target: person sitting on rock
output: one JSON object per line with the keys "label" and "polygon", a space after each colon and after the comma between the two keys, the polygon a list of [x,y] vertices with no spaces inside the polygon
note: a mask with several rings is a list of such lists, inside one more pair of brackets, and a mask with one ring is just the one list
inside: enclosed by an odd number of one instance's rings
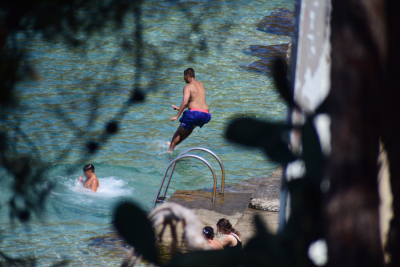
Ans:
{"label": "person sitting on rock", "polygon": [[239,232],[233,228],[230,222],[225,218],[219,220],[217,224],[218,229],[218,233],[219,232],[223,234],[226,235],[222,242],[221,242],[225,250],[231,250],[240,251],[242,247],[242,242],[241,237]]}
{"label": "person sitting on rock", "polygon": [[215,240],[214,239],[215,236],[213,227],[209,226],[205,226],[203,230],[203,234],[208,243],[208,244],[212,249],[217,250],[222,250],[223,248],[222,244],[219,241]]}

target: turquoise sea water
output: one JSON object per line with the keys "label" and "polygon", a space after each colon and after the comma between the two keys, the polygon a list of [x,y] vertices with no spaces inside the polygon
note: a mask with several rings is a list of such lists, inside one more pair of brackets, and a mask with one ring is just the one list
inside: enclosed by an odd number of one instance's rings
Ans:
{"label": "turquoise sea water", "polygon": [[[119,199],[133,199],[145,210],[149,210],[166,166],[170,159],[167,151],[169,142],[179,123],[168,119],[177,113],[171,109],[171,104],[180,105],[184,83],[182,73],[185,68],[192,67],[196,70],[196,78],[204,84],[207,92],[207,101],[212,114],[212,121],[201,129],[196,129],[192,135],[179,146],[173,155],[191,147],[200,146],[211,149],[220,157],[226,167],[226,183],[234,183],[271,173],[278,165],[266,158],[260,151],[247,150],[229,143],[224,138],[224,131],[230,119],[235,115],[254,114],[262,118],[275,121],[285,121],[286,107],[274,89],[271,78],[241,67],[258,59],[249,53],[249,45],[269,45],[289,42],[289,38],[256,30],[256,25],[263,17],[278,8],[293,9],[293,0],[257,1],[236,0],[238,1],[191,2],[184,5],[196,19],[200,17],[202,34],[194,33],[185,36],[194,42],[204,39],[207,44],[207,51],[193,50],[193,61],[187,60],[188,41],[178,42],[188,32],[187,17],[180,4],[168,4],[162,1],[146,1],[144,5],[143,20],[145,48],[144,53],[144,68],[140,82],[143,87],[149,86],[157,79],[158,90],[149,89],[146,102],[131,107],[121,121],[119,133],[111,138],[108,144],[89,160],[95,165],[100,187],[96,194],[84,189],[76,181],[86,161],[79,161],[83,154],[85,142],[104,128],[105,123],[114,118],[128,97],[134,80],[133,56],[123,52],[120,46],[121,40],[133,29],[133,19],[128,18],[124,28],[119,31],[108,28],[91,39],[86,53],[69,49],[61,43],[48,43],[38,36],[28,46],[30,60],[37,68],[39,79],[34,82],[20,83],[18,90],[22,96],[22,108],[13,115],[21,117],[21,127],[39,148],[43,160],[51,164],[46,173],[49,180],[56,183],[46,203],[46,212],[43,220],[33,219],[27,227],[15,222],[10,224],[7,207],[1,209],[0,228],[2,232],[1,250],[11,256],[37,256],[41,267],[63,258],[70,259],[72,266],[92,266],[118,265],[121,261],[121,249],[114,251],[104,242],[99,244],[92,240],[104,240],[103,235],[109,233],[112,209]],[[212,188],[212,178],[207,167],[194,160],[185,160],[177,165],[168,195],[179,189]],[[1,171],[0,200],[4,203],[10,196],[10,179]],[[162,65],[156,76],[147,74],[161,59]],[[197,153],[210,161],[220,175],[217,162],[207,154]],[[99,113],[93,124],[87,125],[93,108]],[[60,160],[61,150],[71,147],[72,153]],[[57,110],[61,110],[69,118],[68,123],[58,115]],[[93,104],[93,95],[99,96],[98,109]],[[18,149],[23,153],[30,150],[22,144]],[[157,56],[149,48],[155,48],[163,57]],[[233,23],[229,29],[222,27],[227,22]],[[114,60],[118,63],[114,69],[109,66]],[[73,174],[67,174],[66,170],[73,168]],[[169,16],[159,16],[162,12]]]}

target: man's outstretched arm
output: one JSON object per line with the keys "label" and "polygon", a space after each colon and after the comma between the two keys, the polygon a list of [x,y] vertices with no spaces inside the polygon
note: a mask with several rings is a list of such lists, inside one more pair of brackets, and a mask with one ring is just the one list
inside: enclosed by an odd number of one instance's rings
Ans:
{"label": "man's outstretched arm", "polygon": [[[185,86],[183,90],[183,99],[178,111],[177,115],[173,117],[171,117],[171,121],[178,119],[181,114],[188,105],[190,97],[190,89]],[[172,105],[175,110],[177,107],[178,106]]]}

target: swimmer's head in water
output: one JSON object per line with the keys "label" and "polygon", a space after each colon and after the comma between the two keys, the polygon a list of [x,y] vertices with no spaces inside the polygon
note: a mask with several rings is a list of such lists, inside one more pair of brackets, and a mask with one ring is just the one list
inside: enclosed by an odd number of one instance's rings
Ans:
{"label": "swimmer's head in water", "polygon": [[95,169],[93,164],[88,164],[84,166],[83,169],[85,176],[88,178],[94,173]]}
{"label": "swimmer's head in water", "polygon": [[203,228],[203,233],[206,237],[210,239],[214,238],[215,234],[214,235],[214,230],[211,226],[207,226]]}
{"label": "swimmer's head in water", "polygon": [[184,72],[184,79],[186,83],[189,83],[190,82],[190,78],[195,78],[195,72],[193,68],[187,68]]}

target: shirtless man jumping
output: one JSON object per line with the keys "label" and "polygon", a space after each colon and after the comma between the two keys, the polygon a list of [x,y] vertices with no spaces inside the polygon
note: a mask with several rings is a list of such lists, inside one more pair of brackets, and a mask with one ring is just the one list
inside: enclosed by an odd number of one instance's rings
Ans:
{"label": "shirtless man jumping", "polygon": [[83,167],[84,175],[87,178],[85,182],[83,183],[83,179],[81,175],[79,178],[79,182],[81,182],[85,188],[91,189],[92,191],[96,192],[98,187],[99,187],[99,182],[95,174],[94,173],[94,167],[92,164],[88,164]]}
{"label": "shirtless man jumping", "polygon": [[[178,111],[177,116],[171,117],[171,121],[177,120],[183,112],[183,116],[180,120],[180,125],[173,137],[169,148],[169,152],[172,152],[177,145],[188,137],[196,126],[202,127],[211,120],[211,115],[209,112],[209,108],[206,103],[206,95],[204,87],[201,82],[195,81],[195,71],[191,68],[189,68],[184,71],[184,79],[187,84],[183,89],[183,100],[180,106],[172,105],[173,109]],[[189,110],[184,111],[188,106]]]}

